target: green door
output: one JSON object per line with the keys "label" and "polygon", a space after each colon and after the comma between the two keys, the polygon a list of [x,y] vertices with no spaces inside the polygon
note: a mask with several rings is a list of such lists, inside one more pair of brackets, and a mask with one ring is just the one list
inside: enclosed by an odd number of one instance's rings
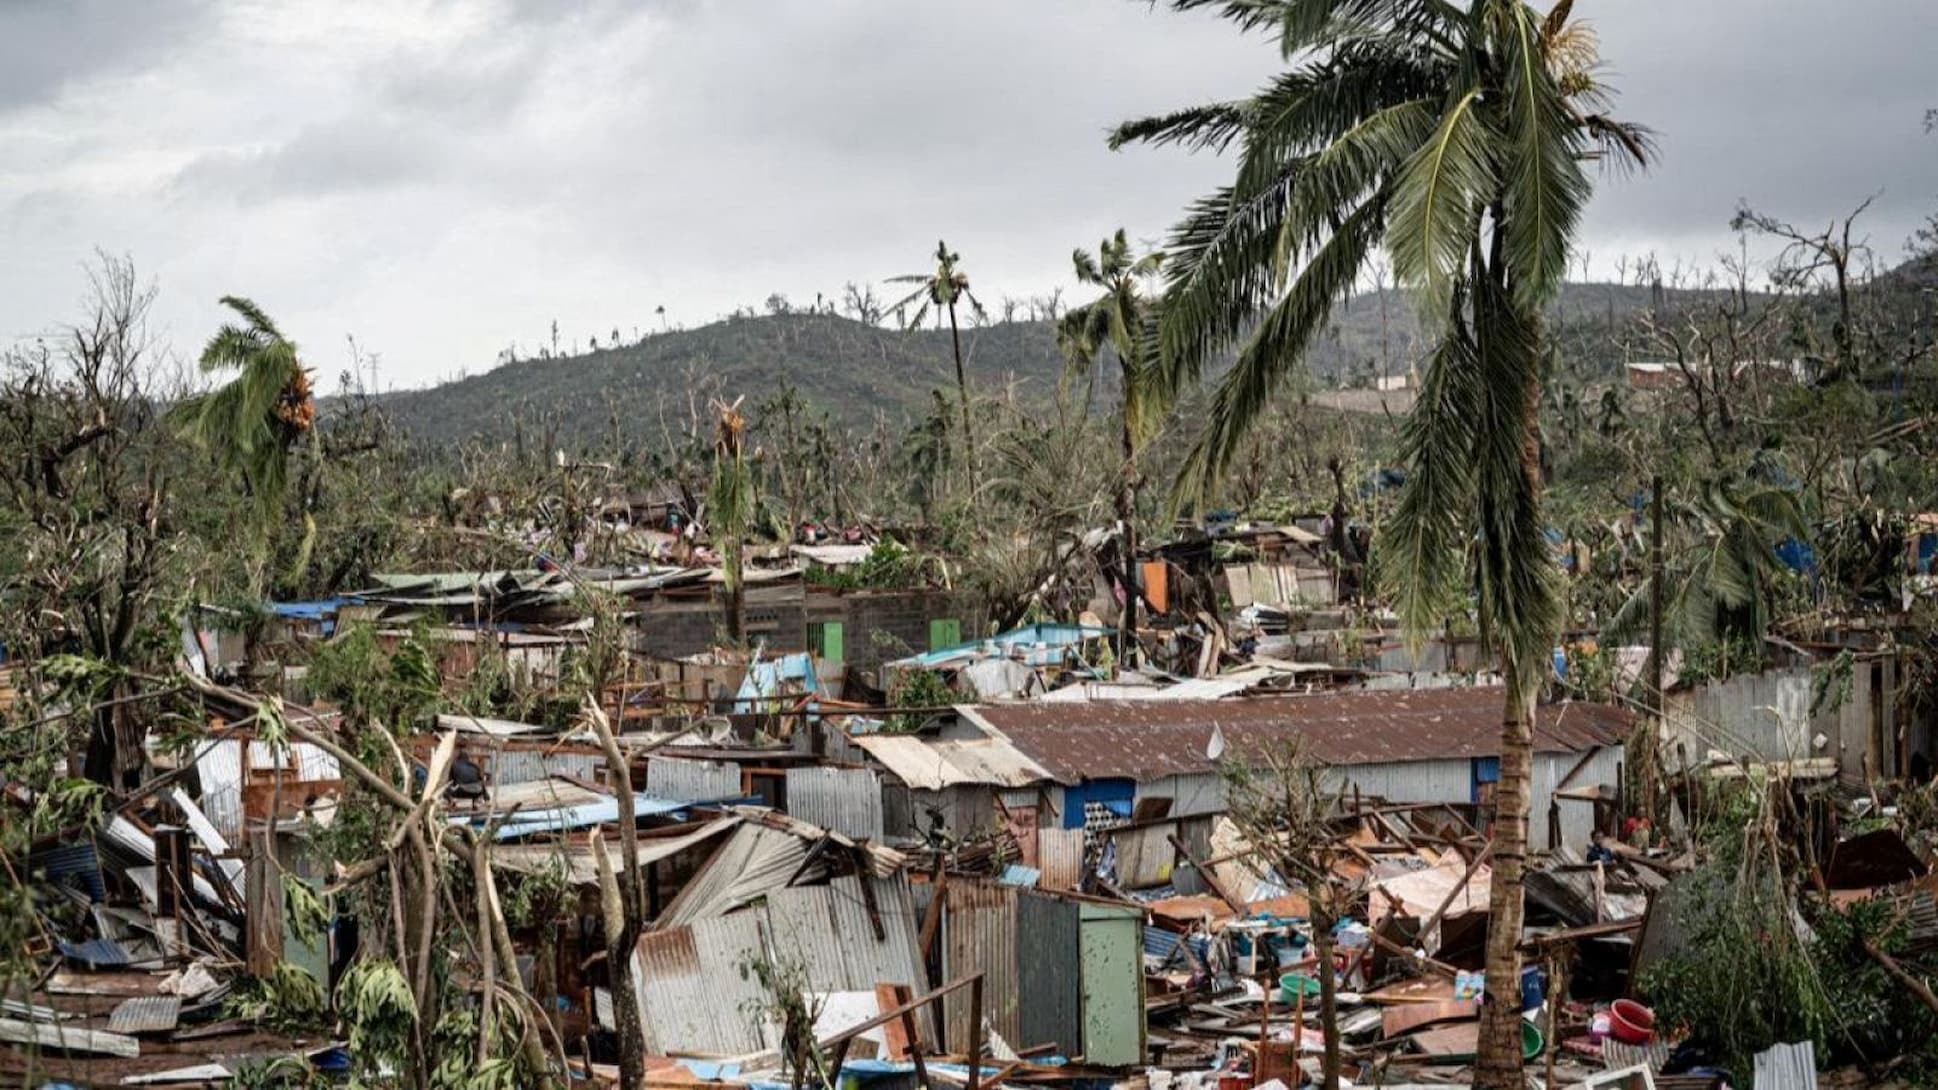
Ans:
{"label": "green door", "polygon": [[1083,1053],[1086,1063],[1110,1066],[1131,1066],[1145,1063],[1145,1019],[1142,962],[1142,912],[1103,905],[1084,904],[1081,919]]}
{"label": "green door", "polygon": [[933,651],[956,646],[962,642],[960,621],[956,619],[931,619],[929,627],[929,650]]}

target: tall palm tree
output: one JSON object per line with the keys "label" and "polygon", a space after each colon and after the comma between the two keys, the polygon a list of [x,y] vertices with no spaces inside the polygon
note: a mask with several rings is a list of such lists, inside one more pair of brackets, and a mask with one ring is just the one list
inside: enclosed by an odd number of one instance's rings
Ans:
{"label": "tall palm tree", "polygon": [[1174,382],[1190,381],[1235,346],[1236,359],[1218,384],[1206,430],[1187,459],[1182,486],[1201,497],[1207,494],[1312,338],[1383,246],[1398,281],[1412,288],[1438,341],[1404,434],[1409,476],[1377,550],[1379,572],[1409,632],[1418,638],[1458,608],[1472,587],[1482,632],[1501,659],[1506,688],[1494,832],[1493,908],[1476,1085],[1501,1088],[1520,1085],[1518,974],[1534,696],[1561,612],[1539,506],[1538,410],[1544,357],[1542,314],[1565,274],[1573,232],[1592,187],[1585,162],[1596,157],[1638,166],[1650,152],[1646,131],[1604,115],[1592,34],[1569,21],[1571,0],[1544,14],[1518,0],[1248,0],[1170,0],[1174,9],[1214,8],[1246,30],[1272,30],[1291,67],[1251,97],[1123,125],[1111,142],[1144,141],[1239,152],[1234,181],[1191,206],[1174,236],[1159,333],[1160,361]]}
{"label": "tall palm tree", "polygon": [[1116,507],[1122,535],[1125,605],[1121,622],[1122,653],[1127,657],[1134,648],[1139,594],[1134,520],[1140,477],[1136,456],[1159,424],[1167,401],[1155,357],[1155,306],[1144,290],[1157,278],[1164,257],[1160,251],[1134,256],[1123,229],[1103,241],[1095,255],[1078,248],[1071,255],[1078,282],[1104,289],[1095,301],[1067,312],[1058,324],[1057,338],[1071,375],[1093,376],[1100,356],[1107,350],[1117,361],[1122,392],[1120,441],[1123,459],[1116,497]]}
{"label": "tall palm tree", "polygon": [[225,323],[206,345],[198,361],[203,372],[239,371],[229,382],[207,393],[183,401],[173,411],[174,422],[185,438],[214,454],[220,465],[241,477],[262,526],[273,520],[281,505],[288,476],[289,456],[295,444],[314,427],[315,408],[308,376],[295,347],[257,305],[245,298],[226,296],[220,302],[241,317],[241,323]]}
{"label": "tall palm tree", "polygon": [[955,372],[960,402],[961,422],[964,451],[973,463],[973,445],[970,420],[970,404],[957,318],[957,301],[965,301],[979,318],[986,312],[971,291],[968,277],[959,267],[960,255],[949,250],[945,241],[939,241],[935,252],[936,270],[930,274],[909,274],[890,278],[887,282],[917,284],[917,288],[890,308],[899,312],[911,304],[918,305],[908,328],[918,328],[933,308],[938,314],[946,312],[951,333]]}

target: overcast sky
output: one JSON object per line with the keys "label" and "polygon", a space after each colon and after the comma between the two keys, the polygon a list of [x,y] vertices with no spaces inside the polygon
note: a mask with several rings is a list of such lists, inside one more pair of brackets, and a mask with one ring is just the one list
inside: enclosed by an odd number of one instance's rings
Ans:
{"label": "overcast sky", "polygon": [[[417,385],[488,367],[506,344],[531,352],[556,318],[567,342],[656,326],[655,307],[692,326],[780,291],[799,301],[923,267],[938,235],[948,238],[984,299],[1037,294],[1069,281],[1068,252],[1120,225],[1155,241],[1187,200],[1221,180],[1218,161],[1158,149],[1106,150],[1103,131],[1126,116],[1247,92],[1278,65],[1269,42],[1127,0],[981,0],[971,5],[855,0],[465,0],[319,0],[313,3],[159,0],[0,0],[0,339],[28,335],[76,315],[86,259],[96,247],[128,255],[159,283],[162,332],[188,357],[219,321],[218,296],[244,293],[268,308],[327,378],[343,365],[346,334],[382,357],[386,385]],[[1938,137],[1923,133],[1924,110],[1938,106],[1938,4],[1930,0],[1579,0],[1575,9],[1599,29],[1625,114],[1660,130],[1663,162],[1650,176],[1607,183],[1590,211],[1582,246],[1602,270],[1620,253],[1703,259],[1733,245],[1726,223],[1738,200],[1813,224],[1879,192],[1865,224],[1882,255],[1896,261],[1908,233],[1938,202]]]}

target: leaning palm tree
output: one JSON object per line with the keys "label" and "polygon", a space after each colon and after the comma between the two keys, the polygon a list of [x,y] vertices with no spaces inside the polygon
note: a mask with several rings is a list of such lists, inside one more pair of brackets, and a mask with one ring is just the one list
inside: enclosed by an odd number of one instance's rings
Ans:
{"label": "leaning palm tree", "polygon": [[1572,235],[1592,187],[1585,163],[1597,156],[1639,165],[1650,151],[1645,130],[1607,118],[1594,72],[1594,37],[1569,21],[1570,0],[1545,14],[1514,0],[1194,0],[1170,0],[1174,9],[1216,8],[1245,29],[1274,31],[1291,68],[1251,97],[1124,125],[1111,138],[1239,151],[1234,181],[1190,207],[1173,240],[1159,335],[1160,362],[1171,382],[1190,382],[1235,348],[1235,359],[1218,384],[1205,431],[1187,459],[1181,484],[1190,495],[1207,495],[1318,330],[1383,246],[1398,279],[1413,289],[1437,341],[1404,436],[1410,474],[1377,550],[1377,570],[1409,632],[1418,638],[1466,602],[1471,587],[1482,633],[1500,657],[1506,688],[1494,830],[1493,906],[1476,1085],[1503,1088],[1520,1084],[1518,973],[1534,697],[1561,612],[1540,513],[1537,415],[1544,358],[1542,314],[1565,276]]}
{"label": "leaning palm tree", "polygon": [[296,345],[287,339],[264,312],[248,299],[225,295],[220,302],[241,317],[242,324],[224,324],[206,345],[198,361],[204,373],[239,371],[229,382],[207,393],[182,401],[173,412],[175,423],[186,439],[212,453],[220,465],[239,476],[253,503],[259,524],[268,525],[282,505],[292,447],[314,426],[315,408],[307,372],[299,359]]}
{"label": "leaning palm tree", "polygon": [[1095,301],[1067,312],[1058,324],[1057,338],[1070,374],[1091,378],[1106,350],[1117,362],[1121,388],[1121,447],[1123,460],[1115,496],[1121,535],[1125,604],[1121,622],[1122,653],[1128,657],[1135,645],[1139,590],[1134,522],[1140,475],[1137,464],[1138,451],[1156,429],[1167,403],[1155,359],[1155,306],[1145,290],[1157,277],[1164,257],[1160,251],[1135,256],[1121,227],[1111,238],[1104,239],[1095,255],[1080,249],[1072,253],[1074,269],[1079,283],[1104,289]]}
{"label": "leaning palm tree", "polygon": [[932,309],[939,315],[946,313],[951,334],[956,379],[959,395],[964,453],[973,454],[970,419],[970,404],[957,318],[957,300],[965,300],[976,316],[983,316],[984,308],[971,292],[968,276],[959,269],[960,255],[949,250],[945,241],[938,241],[935,257],[936,269],[932,274],[911,274],[889,278],[887,282],[917,284],[917,288],[890,308],[900,313],[913,303],[917,306],[908,328],[919,328]]}

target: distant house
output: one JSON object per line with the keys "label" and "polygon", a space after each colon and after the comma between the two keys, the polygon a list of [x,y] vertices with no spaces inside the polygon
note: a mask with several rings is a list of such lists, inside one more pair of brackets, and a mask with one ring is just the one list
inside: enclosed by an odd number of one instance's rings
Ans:
{"label": "distant house", "polygon": [[[1464,808],[1488,801],[1499,777],[1501,689],[1477,687],[1393,692],[1339,692],[1287,697],[1210,700],[1043,702],[965,706],[939,736],[855,735],[850,742],[888,774],[884,801],[887,835],[921,836],[938,824],[957,835],[1002,825],[1047,831],[1106,826],[1140,815],[1174,818],[1214,814],[1226,808],[1221,762],[1256,754],[1263,745],[1295,739],[1361,795],[1394,803],[1443,803]],[[1584,851],[1597,820],[1597,801],[1614,802],[1621,790],[1624,744],[1631,720],[1626,710],[1594,703],[1559,703],[1536,709],[1530,838],[1536,849],[1559,843]]]}

